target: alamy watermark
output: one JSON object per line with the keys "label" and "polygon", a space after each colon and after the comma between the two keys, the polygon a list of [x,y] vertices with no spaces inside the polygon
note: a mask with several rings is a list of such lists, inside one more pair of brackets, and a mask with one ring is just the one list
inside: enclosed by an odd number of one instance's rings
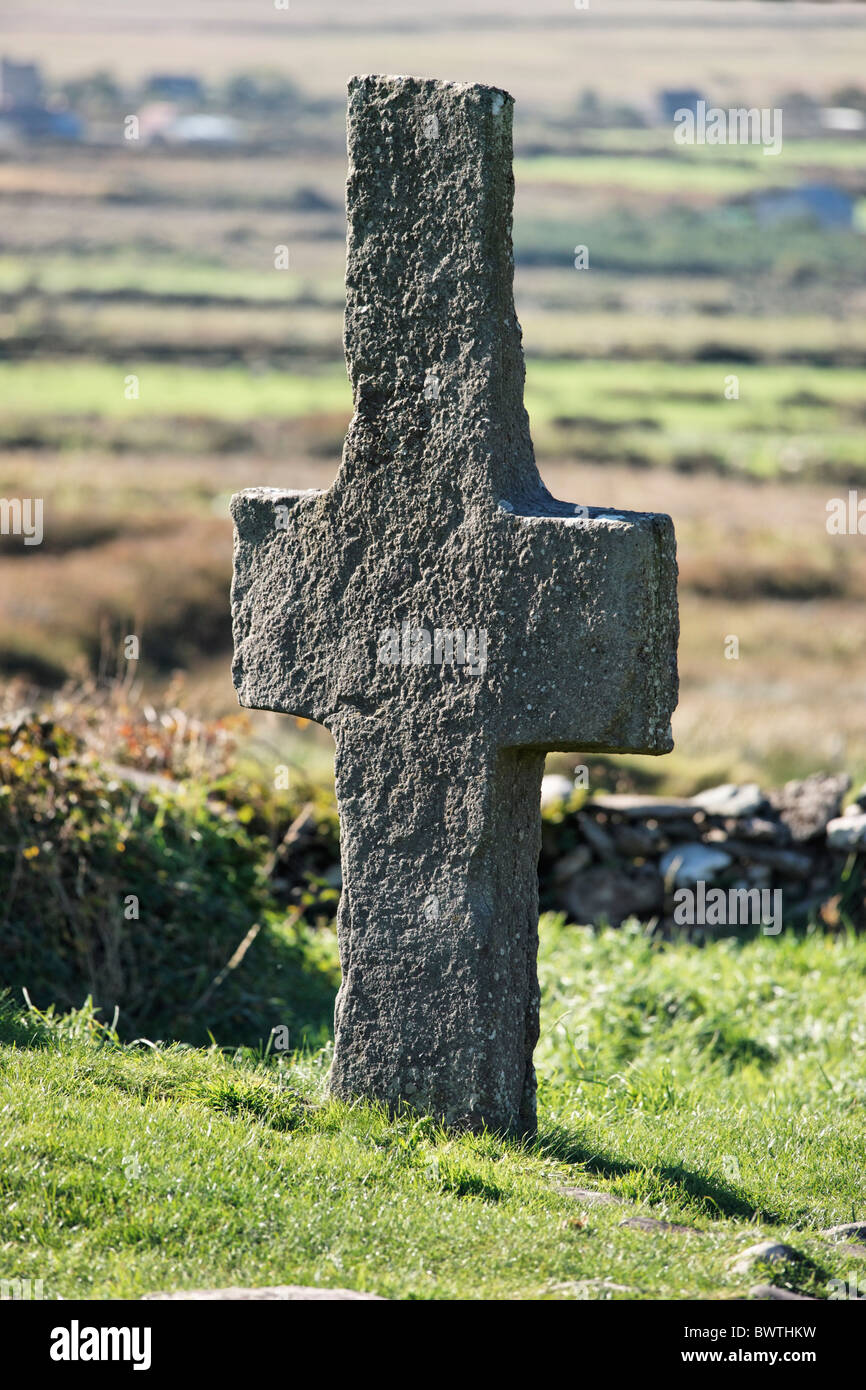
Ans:
{"label": "alamy watermark", "polygon": [[830,498],[826,504],[827,519],[826,530],[830,535],[866,535],[866,497],[860,498],[857,490],[849,490],[846,498]]}
{"label": "alamy watermark", "polygon": [[152,1328],[136,1326],[81,1326],[79,1319],[72,1319],[69,1326],[57,1326],[51,1330],[50,1360],[58,1362],[82,1361],[105,1362],[130,1362],[134,1371],[150,1369],[151,1362]]}
{"label": "alamy watermark", "polygon": [[44,1300],[44,1281],[40,1278],[33,1280],[29,1278],[5,1278],[0,1280],[0,1301]]}
{"label": "alamy watermark", "polygon": [[677,926],[733,926],[760,925],[764,935],[778,935],[782,928],[782,889],[734,888],[727,889],[708,887],[705,881],[699,879],[692,888],[681,888],[675,891],[673,919]]}
{"label": "alamy watermark", "polygon": [[487,630],[482,628],[436,628],[432,630],[403,621],[400,628],[391,627],[380,630],[377,640],[377,660],[379,664],[394,666],[432,665],[465,667],[470,675],[484,675],[487,665]]}
{"label": "alamy watermark", "polygon": [[764,156],[778,155],[782,148],[782,121],[783,113],[781,108],[724,108],[708,107],[706,101],[698,100],[694,108],[688,107],[679,108],[674,114],[674,141],[679,144],[718,145],[761,144]]}
{"label": "alamy watermark", "polygon": [[832,1301],[849,1300],[866,1300],[866,1279],[854,1273],[850,1273],[847,1280],[835,1278],[830,1279],[828,1285],[828,1300]]}
{"label": "alamy watermark", "polygon": [[42,543],[44,533],[43,528],[43,498],[0,498],[0,534],[22,536],[25,545],[38,545]]}

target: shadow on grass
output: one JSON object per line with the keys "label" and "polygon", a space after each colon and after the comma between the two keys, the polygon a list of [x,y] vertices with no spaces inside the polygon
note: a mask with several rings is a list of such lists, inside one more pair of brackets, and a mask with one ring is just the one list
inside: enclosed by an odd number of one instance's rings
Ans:
{"label": "shadow on grass", "polygon": [[533,1147],[540,1155],[581,1168],[584,1172],[608,1179],[619,1179],[635,1175],[649,1174],[661,1183],[676,1188],[710,1218],[731,1217],[777,1225],[785,1223],[788,1219],[772,1209],[756,1206],[735,1189],[712,1177],[696,1172],[681,1165],[651,1165],[631,1163],[602,1155],[586,1147],[575,1133],[562,1126],[551,1125],[541,1129]]}

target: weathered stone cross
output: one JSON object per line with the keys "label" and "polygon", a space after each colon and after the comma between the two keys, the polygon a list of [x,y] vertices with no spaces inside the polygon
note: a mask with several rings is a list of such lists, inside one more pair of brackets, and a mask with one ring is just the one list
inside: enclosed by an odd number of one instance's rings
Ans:
{"label": "weathered stone cross", "polygon": [[546,750],[668,752],[676,685],[676,564],[672,524],[666,516],[575,507],[552,499],[537,473],[523,399],[524,366],[512,295],[511,97],[485,86],[373,75],[349,83],[348,263],[345,347],[355,404],[338,478],[328,491],[247,490],[235,497],[234,677],[241,705],[303,715],[327,726],[335,738],[344,887],[337,920],[342,969],[331,1085],[336,1095],[408,1103],[455,1126],[525,1133],[535,1130],[534,1047],[538,1037],[537,867],[540,839],[539,787]]}

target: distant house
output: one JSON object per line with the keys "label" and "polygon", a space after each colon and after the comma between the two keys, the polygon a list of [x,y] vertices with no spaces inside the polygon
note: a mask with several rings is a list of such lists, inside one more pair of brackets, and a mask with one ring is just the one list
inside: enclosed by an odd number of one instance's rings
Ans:
{"label": "distant house", "polygon": [[843,132],[858,133],[866,130],[866,113],[857,108],[845,107],[821,107],[820,112],[820,120],[822,128],[836,132]]}
{"label": "distant house", "polygon": [[34,63],[19,63],[4,57],[0,61],[0,109],[27,106],[40,106],[43,101],[43,88],[40,68]]}
{"label": "distant house", "polygon": [[45,139],[50,140],[76,141],[83,138],[84,130],[83,122],[73,113],[63,106],[46,103],[41,73],[37,63],[20,63],[2,57],[0,61],[0,143]]}
{"label": "distant house", "polygon": [[139,113],[141,138],[147,143],[157,145],[193,145],[219,147],[237,144],[243,138],[243,126],[235,119],[224,115],[205,113],[180,113],[175,103],[158,102],[145,105]]}
{"label": "distant house", "polygon": [[138,112],[140,137],[145,144],[165,143],[165,133],[177,118],[179,110],[175,104],[167,102],[151,102],[142,106]]}
{"label": "distant house", "polygon": [[202,101],[204,93],[200,80],[195,75],[158,73],[151,76],[146,83],[146,91],[149,96],[163,100],[183,103],[188,102],[198,103]]}
{"label": "distant house", "polygon": [[179,116],[166,130],[165,138],[169,143],[220,146],[237,144],[242,137],[243,129],[239,121],[231,117],[215,114],[200,113]]}
{"label": "distant house", "polygon": [[813,183],[790,188],[772,188],[750,195],[747,201],[759,223],[763,225],[802,221],[826,228],[837,227],[849,228],[854,225],[856,199],[845,190],[829,185]]}
{"label": "distant house", "polygon": [[692,89],[664,89],[658,93],[658,105],[661,119],[666,122],[673,122],[678,111],[683,109],[688,110],[697,115],[698,102],[706,100],[702,92]]}
{"label": "distant house", "polygon": [[84,123],[70,110],[45,107],[15,107],[8,109],[0,109],[0,144],[12,141],[36,141],[40,140],[78,142],[84,138]]}

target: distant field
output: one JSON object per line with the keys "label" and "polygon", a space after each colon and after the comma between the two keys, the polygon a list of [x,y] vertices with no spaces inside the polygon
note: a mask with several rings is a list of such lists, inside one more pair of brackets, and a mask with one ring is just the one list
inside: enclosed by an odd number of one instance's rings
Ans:
{"label": "distant field", "polygon": [[[680,144],[675,142],[671,128],[595,129],[582,128],[575,131],[574,140],[578,153],[583,157],[596,151],[632,156],[662,155],[677,160],[689,160],[700,163],[715,162],[730,165],[755,165],[760,173],[766,173],[765,165],[802,169],[814,167],[863,171],[866,166],[866,154],[862,140],[857,135],[847,135],[841,139],[833,140],[784,136],[780,155],[764,155],[762,146],[743,144],[710,146],[695,144]],[[730,103],[736,106],[748,106],[745,101]],[[729,105],[710,101],[710,105]]]}
{"label": "distant field", "polygon": [[[68,357],[122,361],[132,356],[144,361],[183,361],[191,365],[253,361],[281,372],[288,366],[336,365],[342,358],[343,293],[329,301],[308,295],[306,283],[295,279],[284,298],[233,298],[212,294],[198,300],[184,293],[136,298],[126,293],[95,298],[89,293],[28,295],[9,303],[0,315],[0,342],[6,359]],[[805,367],[866,367],[866,317],[852,304],[846,317],[804,312],[753,318],[731,306],[714,315],[675,304],[663,315],[664,296],[658,295],[659,312],[653,315],[627,306],[599,308],[585,292],[586,279],[553,308],[536,298],[521,274],[520,316],[528,358],[742,364],[790,364]]]}
{"label": "distant field", "polygon": [[318,96],[344,91],[348,75],[359,72],[413,73],[506,86],[521,103],[568,107],[582,89],[590,86],[610,98],[649,104],[661,86],[700,86],[722,102],[769,101],[781,86],[822,94],[829,84],[856,79],[866,68],[866,36],[860,4],[796,5],[721,0],[650,4],[643,0],[606,0],[579,11],[560,0],[471,0],[442,0],[435,6],[407,6],[403,0],[374,0],[360,8],[349,0],[318,0],[314,6],[296,2],[285,13],[266,6],[251,19],[249,0],[161,0],[140,9],[105,5],[101,0],[78,0],[73,10],[46,8],[45,0],[10,0],[0,17],[3,50],[21,58],[43,53],[60,76],[111,65],[129,80],[165,67],[168,52],[176,66],[215,78],[239,68],[276,65]]}
{"label": "distant field", "polygon": [[[339,0],[253,14],[247,0],[156,0],[145,9],[80,0],[72,10],[36,0],[10,0],[0,15],[1,51],[42,61],[49,82],[109,68],[136,110],[141,78],[154,70],[191,70],[211,85],[258,65],[297,82],[311,127],[284,111],[260,123],[250,148],[206,152],[122,143],[116,102],[94,145],[0,150],[0,495],[44,494],[48,529],[37,555],[0,539],[0,670],[49,684],[110,659],[115,636],[137,623],[145,635],[145,680],[156,685],[181,669],[199,706],[220,709],[233,698],[228,683],[229,493],[249,484],[324,486],[335,474],[351,405],[341,346],[345,244],[344,87],[351,71],[417,72],[506,86],[516,97],[515,287],[527,358],[527,402],[537,451],[552,487],[569,500],[670,511],[678,532],[683,633],[676,755],[664,763],[668,784],[687,791],[697,776],[782,778],[820,766],[866,767],[862,709],[866,553],[860,537],[827,535],[826,500],[866,480],[866,235],[799,222],[762,226],[748,195],[782,183],[827,182],[849,190],[862,228],[866,140],[857,137],[795,138],[786,121],[778,158],[753,147],[675,146],[670,125],[636,129],[635,120],[656,121],[660,88],[698,87],[712,105],[785,105],[796,91],[825,104],[866,86],[866,6],[607,0],[578,13],[568,0],[444,0],[434,8],[374,0],[362,7]],[[724,636],[740,636],[740,661],[725,660]],[[274,270],[275,246],[288,246],[291,270]],[[589,271],[573,268],[576,245],[589,247]],[[739,400],[724,398],[729,377],[738,377]],[[125,396],[128,377],[138,377],[138,399]]]}
{"label": "distant field", "polygon": [[[765,477],[799,473],[832,475],[852,469],[866,469],[866,441],[863,430],[863,377],[861,372],[724,363],[708,364],[581,362],[530,362],[527,377],[527,405],[531,418],[545,430],[558,430],[579,454],[598,457],[599,436],[614,436],[613,449],[635,456],[634,462],[678,464],[685,468],[715,468]],[[736,376],[740,399],[725,398],[727,379]]]}
{"label": "distant field", "polygon": [[[156,297],[188,299],[197,296],[290,303],[311,290],[302,276],[292,271],[237,269],[220,264],[152,254],[148,257],[121,253],[114,255],[41,258],[33,263],[18,257],[0,257],[0,293],[15,294],[26,289],[48,295],[65,295],[88,292],[98,295],[135,294]],[[343,286],[340,278],[327,287],[316,281],[316,290],[343,298]]]}
{"label": "distant field", "polygon": [[[678,751],[666,760],[636,760],[673,790],[689,791],[696,780],[762,777],[772,784],[821,767],[841,766],[866,779],[866,736],[862,714],[862,691],[866,686],[863,609],[866,598],[866,551],[859,536],[832,538],[826,531],[828,487],[683,473],[551,460],[542,461],[543,475],[556,496],[579,503],[670,512],[678,537],[682,639],[680,649],[681,699],[674,723]],[[231,558],[228,495],[247,485],[325,487],[338,471],[341,424],[334,420],[329,454],[317,461],[303,455],[303,422],[285,422],[270,458],[251,454],[180,456],[137,453],[0,454],[0,496],[30,496],[36,477],[46,499],[46,542],[26,554],[8,538],[0,544],[0,670],[56,681],[104,655],[114,670],[113,633],[142,632],[146,681],[153,687],[180,665],[185,672],[192,707],[226,713],[235,705],[229,677],[228,589]],[[725,637],[733,632],[740,640],[739,660],[725,659]]]}
{"label": "distant field", "polygon": [[702,162],[695,158],[647,158],[641,154],[613,156],[553,155],[515,161],[515,179],[531,182],[614,188],[620,187],[665,194],[701,194],[722,197],[743,193],[759,187],[790,184],[796,180],[799,172],[793,167],[780,165],[778,160],[767,159],[762,165],[718,159],[713,149]]}
{"label": "distant field", "polygon": [[[0,398],[21,418],[30,415],[44,417],[48,411],[67,416],[183,415],[235,419],[275,416],[291,418],[321,411],[348,410],[351,403],[345,368],[340,364],[318,373],[288,374],[235,369],[163,367],[158,364],[143,364],[130,361],[116,365],[99,362],[0,364]],[[141,392],[138,399],[127,399],[124,394],[126,377],[137,375]]]}
{"label": "distant field", "polygon": [[[866,477],[866,434],[864,430],[863,373],[853,370],[726,363],[621,362],[529,360],[526,401],[540,452],[558,454],[571,450],[587,459],[626,458],[641,466],[658,465],[749,474],[759,477]],[[171,440],[174,419],[257,423],[332,414],[347,421],[352,401],[344,367],[338,362],[315,371],[273,371],[236,367],[167,365],[132,360],[114,364],[93,361],[0,363],[0,398],[6,403],[2,428],[7,439],[62,436],[65,424],[70,427],[70,441],[80,448],[93,436],[88,421],[128,422],[130,439]],[[738,377],[739,399],[725,399],[726,384],[730,376]],[[127,380],[137,377],[139,398],[126,399]],[[204,447],[212,447],[212,436],[203,434]]]}

